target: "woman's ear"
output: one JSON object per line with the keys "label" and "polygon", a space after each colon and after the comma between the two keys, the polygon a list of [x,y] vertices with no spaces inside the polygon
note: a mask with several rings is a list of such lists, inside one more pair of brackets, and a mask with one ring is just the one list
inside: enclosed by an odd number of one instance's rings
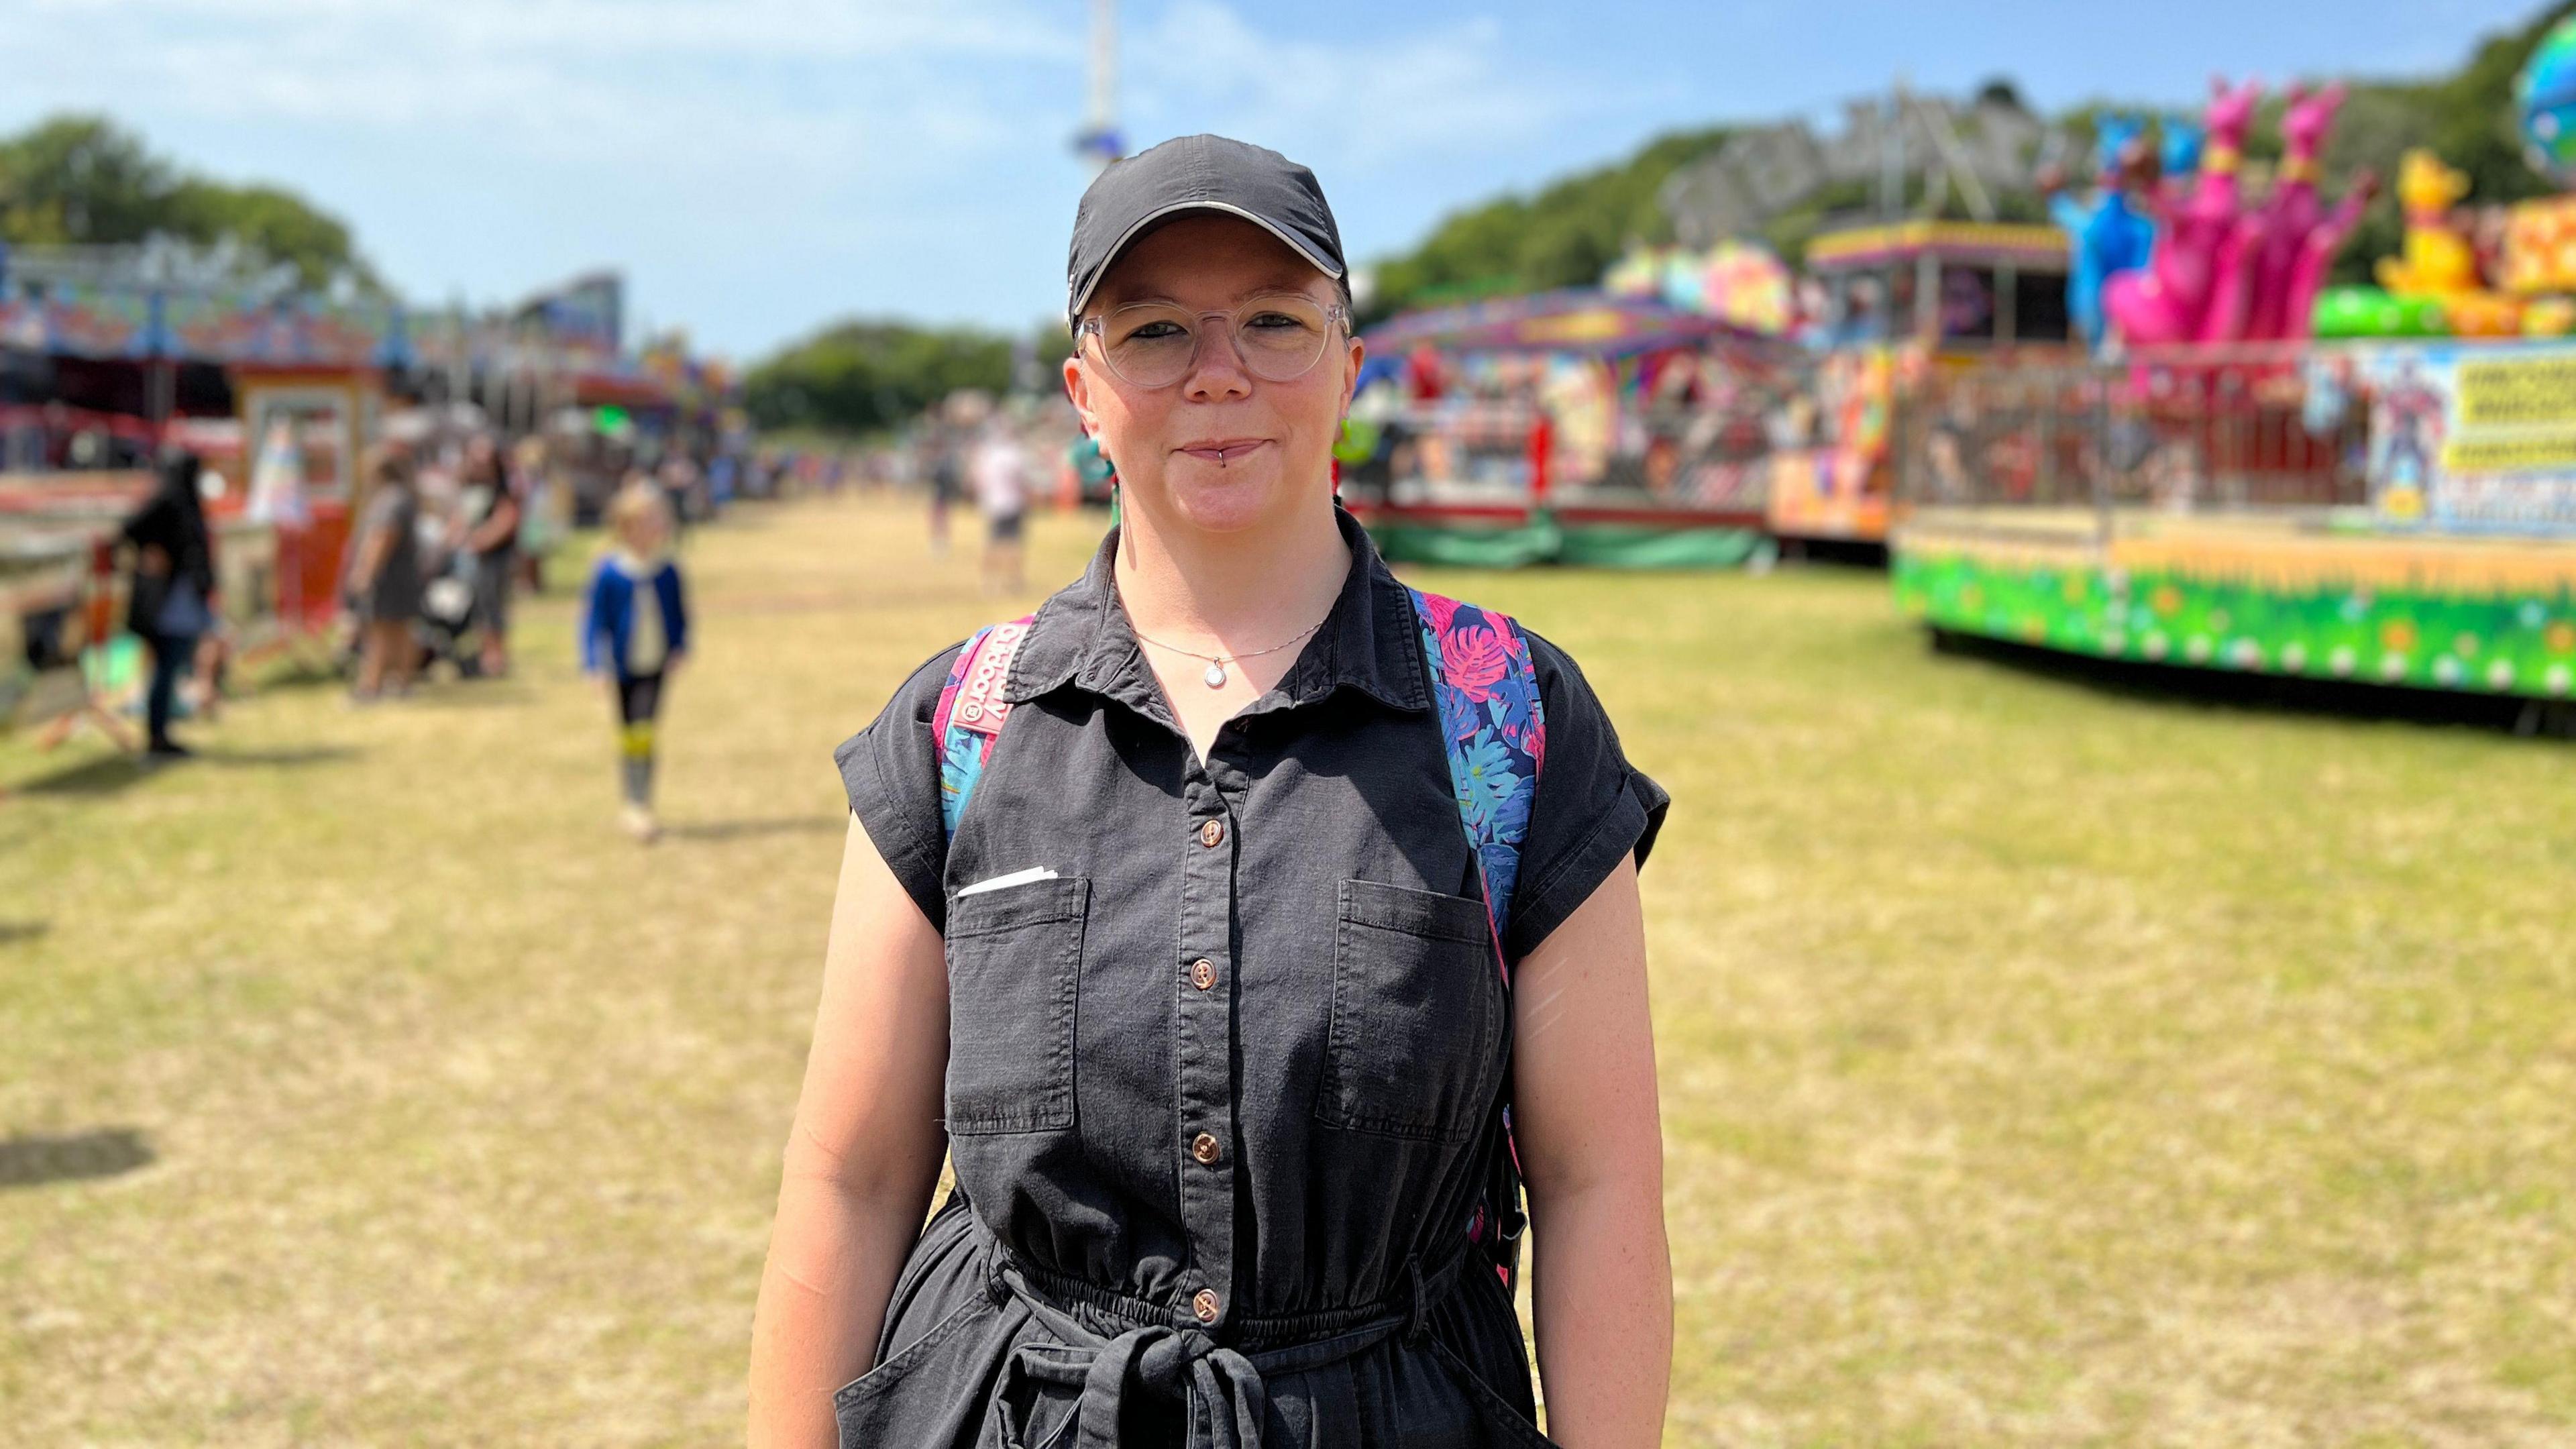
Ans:
{"label": "woman's ear", "polygon": [[1086,433],[1098,437],[1097,422],[1089,395],[1089,379],[1078,354],[1066,357],[1062,365],[1062,377],[1068,399],[1075,408]]}

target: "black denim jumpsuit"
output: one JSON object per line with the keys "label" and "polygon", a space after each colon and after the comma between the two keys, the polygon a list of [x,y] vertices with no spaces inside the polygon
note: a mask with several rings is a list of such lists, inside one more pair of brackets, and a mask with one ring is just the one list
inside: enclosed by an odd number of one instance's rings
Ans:
{"label": "black denim jumpsuit", "polygon": [[[1355,561],[1331,614],[1278,685],[1227,723],[1201,762],[1142,656],[1112,581],[1113,532],[1082,579],[1046,600],[1019,649],[1003,694],[1013,708],[953,840],[943,830],[931,716],[957,650],[926,662],[871,725],[835,752],[853,809],[897,876],[946,939],[951,1011],[945,1123],[958,1188],[923,1231],[896,1286],[874,1369],[835,1395],[843,1445],[876,1449],[1161,1446],[1213,1449],[1540,1445],[1523,1342],[1505,1288],[1466,1238],[1499,1141],[1493,1122],[1507,1085],[1512,1024],[1451,782],[1409,596],[1347,513],[1337,515]],[[1609,721],[1573,662],[1532,634],[1548,737],[1504,946],[1515,960],[1545,938],[1629,854],[1646,857],[1668,796],[1625,760]],[[978,882],[1035,872],[1037,878],[978,892]]]}

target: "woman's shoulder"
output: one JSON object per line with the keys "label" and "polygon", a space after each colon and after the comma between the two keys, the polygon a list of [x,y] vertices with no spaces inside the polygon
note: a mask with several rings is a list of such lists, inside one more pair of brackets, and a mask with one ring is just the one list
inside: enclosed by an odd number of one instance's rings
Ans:
{"label": "woman's shoulder", "polygon": [[1526,641],[1534,672],[1543,691],[1576,695],[1597,708],[1598,702],[1583,668],[1572,652],[1524,623],[1520,623],[1521,633]]}
{"label": "woman's shoulder", "polygon": [[935,924],[945,917],[939,880],[945,853],[945,833],[941,815],[939,747],[931,732],[938,701],[966,641],[960,640],[925,659],[898,684],[874,719],[835,748],[832,755],[843,782],[849,806],[907,892]]}
{"label": "woman's shoulder", "polygon": [[940,696],[969,639],[961,639],[938,650],[909,671],[890,693],[875,717],[842,745],[845,751],[869,736],[899,733],[909,736],[908,743],[918,743],[925,752],[933,748],[928,735]]}

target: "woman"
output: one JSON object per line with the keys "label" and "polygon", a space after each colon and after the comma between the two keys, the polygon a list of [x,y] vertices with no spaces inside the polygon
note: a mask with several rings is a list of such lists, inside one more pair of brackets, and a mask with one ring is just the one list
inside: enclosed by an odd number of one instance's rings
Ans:
{"label": "woman", "polygon": [[351,575],[351,593],[357,601],[362,633],[362,655],[352,699],[362,703],[376,700],[387,687],[388,676],[395,694],[408,694],[419,655],[412,628],[421,608],[424,580],[417,535],[421,507],[409,457],[391,449],[377,457]]}
{"label": "woman", "polygon": [[[1332,494],[1328,453],[1359,368],[1336,227],[1311,174],[1266,150],[1195,136],[1111,166],[1084,197],[1071,252],[1072,400],[1119,470],[1125,513],[1083,578],[972,650],[1008,640],[1007,666],[932,658],[837,756],[853,808],[818,1017],[754,1330],[752,1443],[849,1446],[1540,1445],[1520,1330],[1498,1269],[1517,1261],[1514,1138],[1534,1226],[1538,1358],[1553,1434],[1579,1449],[1640,1449],[1659,1440],[1671,1336],[1659,1138],[1636,874],[1667,797],[1629,764],[1578,669],[1550,645],[1454,660]],[[1498,940],[1483,900],[1502,867],[1470,845],[1446,729],[1462,680],[1497,710],[1510,668],[1533,670],[1546,728],[1534,795],[1508,794],[1526,824]],[[922,1228],[945,1147],[958,1188]]]}
{"label": "woman", "polygon": [[496,441],[488,434],[477,434],[468,445],[463,515],[467,520],[461,543],[471,556],[473,599],[472,621],[479,640],[477,671],[481,678],[504,678],[508,673],[507,641],[516,547],[522,520],[520,499]]}
{"label": "woman", "polygon": [[184,452],[167,460],[159,472],[156,493],[123,525],[122,536],[136,551],[129,591],[128,626],[151,651],[152,667],[147,697],[148,755],[156,759],[177,759],[191,753],[169,733],[179,683],[192,666],[200,639],[214,629],[215,579],[210,536],[203,514],[199,485],[202,463],[196,455]]}
{"label": "woman", "polygon": [[534,595],[543,593],[542,561],[554,544],[557,525],[556,464],[544,437],[532,436],[521,439],[512,451],[511,490],[519,502],[520,528],[512,553],[517,562],[516,584]]}

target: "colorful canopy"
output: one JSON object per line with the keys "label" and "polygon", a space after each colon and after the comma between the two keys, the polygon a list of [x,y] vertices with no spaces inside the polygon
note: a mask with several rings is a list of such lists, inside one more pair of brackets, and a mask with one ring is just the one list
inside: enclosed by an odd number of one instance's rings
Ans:
{"label": "colorful canopy", "polygon": [[1386,357],[1425,344],[1449,352],[1565,353],[1597,357],[1620,357],[1701,343],[1715,337],[1736,335],[1723,320],[1675,308],[1656,298],[1615,296],[1594,289],[1568,289],[1401,314],[1369,332],[1363,337],[1372,353]]}

